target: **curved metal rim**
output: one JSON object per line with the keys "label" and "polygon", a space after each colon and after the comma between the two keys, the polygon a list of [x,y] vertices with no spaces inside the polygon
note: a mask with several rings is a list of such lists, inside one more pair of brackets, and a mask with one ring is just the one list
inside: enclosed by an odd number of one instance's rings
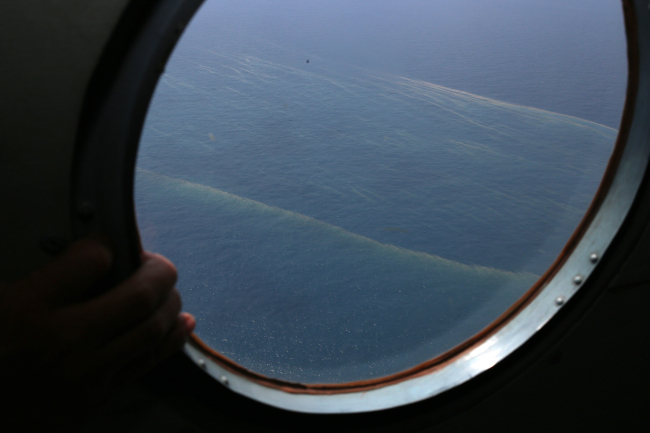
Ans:
{"label": "curved metal rim", "polygon": [[[249,371],[214,351],[196,337],[184,348],[188,357],[231,390],[274,407],[307,413],[343,413],[364,412],[395,407],[429,398],[457,386],[486,371],[521,346],[550,320],[588,280],[599,259],[606,251],[628,213],[644,175],[648,160],[648,133],[643,121],[646,111],[642,101],[650,99],[650,85],[639,71],[650,71],[641,45],[649,41],[650,27],[647,14],[640,17],[634,13],[646,5],[639,0],[623,0],[628,40],[629,72],[627,99],[617,143],[599,190],[583,220],[556,261],[539,281],[513,306],[484,330],[461,345],[430,361],[398,374],[369,381],[339,384],[307,385],[271,379]],[[76,235],[81,235],[94,229],[109,232],[115,240],[128,233],[135,225],[132,201],[135,156],[145,113],[134,110],[120,116],[114,115],[115,108],[128,102],[148,105],[163,62],[167,59],[173,45],[180,35],[179,24],[183,25],[199,6],[202,0],[187,1],[184,8],[173,7],[173,0],[161,0],[150,22],[145,24],[119,70],[111,92],[91,131],[80,140],[77,166],[81,168],[74,181],[75,206],[83,206],[94,199],[103,215],[116,215],[115,209],[110,203],[119,203],[117,214],[124,223],[116,224],[112,218],[91,221],[75,220]],[[104,148],[115,150],[115,142],[126,153],[119,160],[98,158]],[[120,274],[126,277],[134,267],[124,266]],[[110,144],[105,138],[106,130],[113,132]],[[134,250],[131,243],[125,250]],[[161,42],[161,34],[168,36]]]}

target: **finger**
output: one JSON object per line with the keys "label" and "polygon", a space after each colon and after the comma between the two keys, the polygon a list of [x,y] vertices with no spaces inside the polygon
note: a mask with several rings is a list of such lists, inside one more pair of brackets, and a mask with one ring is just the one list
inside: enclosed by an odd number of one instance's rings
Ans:
{"label": "finger", "polygon": [[[101,352],[100,359],[113,369],[118,370],[145,356],[151,356],[156,359],[166,355],[167,341],[170,335],[175,336],[177,332],[181,332],[183,341],[185,335],[184,318],[178,314],[180,307],[180,297],[175,290],[166,303],[159,308],[149,319],[111,341]],[[172,340],[176,345],[181,344],[176,337]]]}
{"label": "finger", "polygon": [[191,314],[186,312],[184,312],[180,314],[180,315],[183,321],[183,326],[185,330],[186,335],[189,336],[194,330],[196,326],[196,321],[195,317]]}
{"label": "finger", "polygon": [[185,319],[179,314],[177,325],[170,332],[165,340],[155,349],[144,353],[129,363],[124,365],[118,373],[124,381],[132,381],[142,376],[150,371],[159,363],[163,361],[175,353],[182,349],[187,340],[188,334],[186,331]]}
{"label": "finger", "polygon": [[86,318],[87,330],[97,338],[111,339],[120,334],[151,318],[158,309],[172,298],[172,302],[178,302],[177,310],[172,314],[177,314],[180,307],[180,297],[174,287],[177,277],[176,269],[168,260],[159,255],[151,255],[131,277],[110,291],[79,306]]}
{"label": "finger", "polygon": [[65,303],[70,299],[78,296],[86,291],[104,275],[109,271],[112,261],[112,253],[106,246],[96,240],[83,239],[76,242],[63,253],[41,269],[32,274],[29,278],[28,286],[37,288],[37,293],[42,295],[47,303]]}
{"label": "finger", "polygon": [[141,261],[143,262],[157,255],[158,254],[149,251],[143,250],[140,254]]}

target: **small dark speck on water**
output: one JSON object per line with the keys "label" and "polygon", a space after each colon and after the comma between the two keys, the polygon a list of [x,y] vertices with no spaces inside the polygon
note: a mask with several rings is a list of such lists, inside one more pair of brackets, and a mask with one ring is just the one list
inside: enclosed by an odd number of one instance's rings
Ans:
{"label": "small dark speck on water", "polygon": [[306,63],[309,63],[309,59],[308,60],[307,58]]}

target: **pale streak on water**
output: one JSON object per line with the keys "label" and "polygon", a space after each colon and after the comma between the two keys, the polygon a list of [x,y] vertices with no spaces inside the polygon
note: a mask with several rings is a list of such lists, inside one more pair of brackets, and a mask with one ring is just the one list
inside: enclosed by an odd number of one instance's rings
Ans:
{"label": "pale streak on water", "polygon": [[136,206],[144,246],[168,255],[178,267],[184,306],[198,317],[197,334],[214,348],[248,368],[273,377],[311,383],[362,380],[396,372],[432,358],[480,331],[524,293],[557,255],[591,200],[614,142],[616,130],[584,119],[480,96],[411,77],[342,64],[320,54],[311,54],[307,65],[300,49],[259,37],[202,39],[200,32],[189,32],[160,81],[143,133],[136,180]]}

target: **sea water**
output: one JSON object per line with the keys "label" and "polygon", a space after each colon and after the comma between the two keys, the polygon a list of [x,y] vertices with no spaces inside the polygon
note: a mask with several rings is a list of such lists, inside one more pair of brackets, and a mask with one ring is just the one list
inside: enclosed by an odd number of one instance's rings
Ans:
{"label": "sea water", "polygon": [[143,131],[136,173],[136,207],[144,247],[166,254],[177,265],[184,308],[198,316],[197,336],[220,352],[249,369],[276,378],[317,384],[368,379],[410,368],[456,346],[488,325],[518,299],[556,258],[593,198],[616,138],[625,85],[625,49],[620,6],[614,1],[347,1],[306,2],[257,0],[248,2],[208,2],[193,21],[177,47],[158,86]]}

